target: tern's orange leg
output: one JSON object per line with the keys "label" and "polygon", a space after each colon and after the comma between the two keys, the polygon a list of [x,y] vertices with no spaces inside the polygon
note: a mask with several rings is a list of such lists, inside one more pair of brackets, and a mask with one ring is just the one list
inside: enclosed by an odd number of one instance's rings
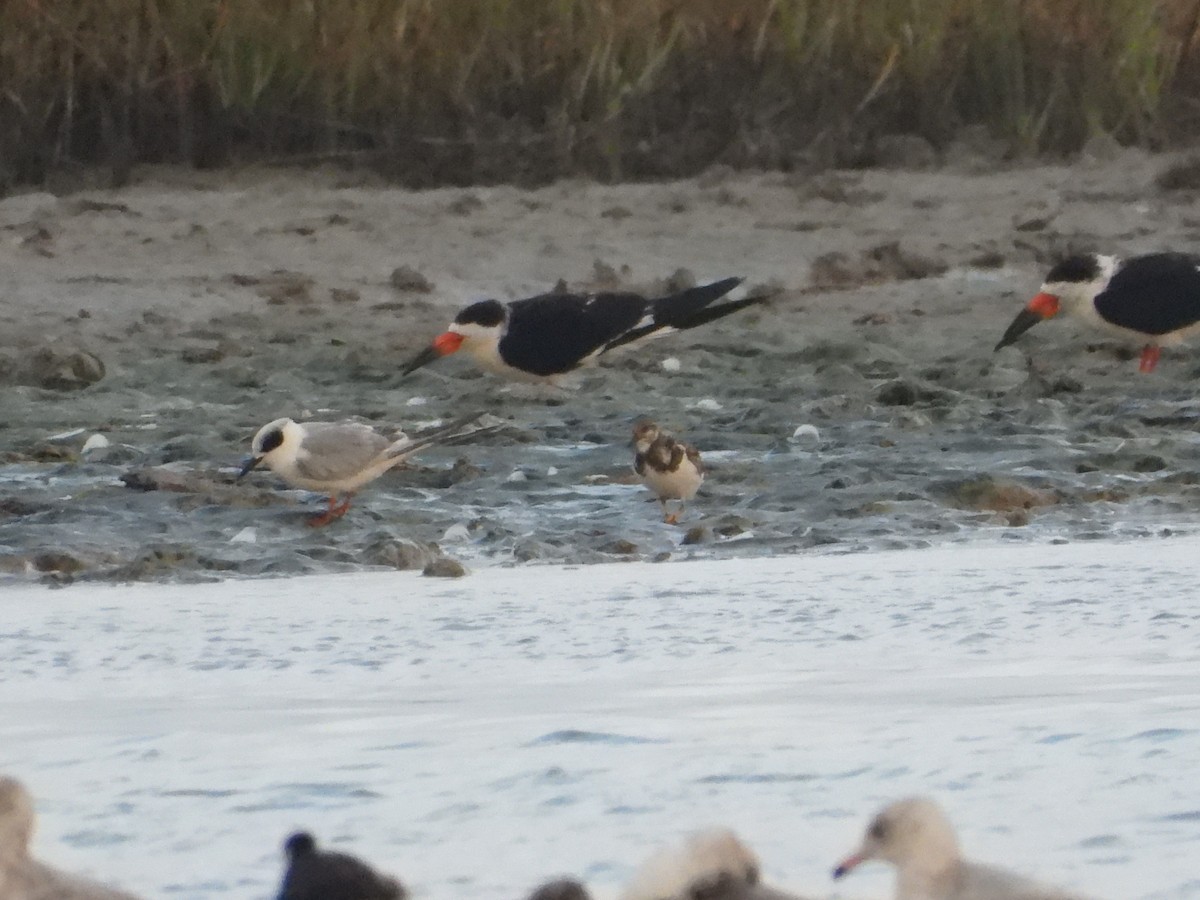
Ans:
{"label": "tern's orange leg", "polygon": [[353,494],[348,494],[342,502],[338,505],[336,495],[329,496],[327,511],[309,519],[307,524],[311,527],[322,527],[344,516],[350,507]]}
{"label": "tern's orange leg", "polygon": [[1146,345],[1143,349],[1139,367],[1140,373],[1149,373],[1154,370],[1159,360],[1161,351],[1159,347],[1155,345]]}

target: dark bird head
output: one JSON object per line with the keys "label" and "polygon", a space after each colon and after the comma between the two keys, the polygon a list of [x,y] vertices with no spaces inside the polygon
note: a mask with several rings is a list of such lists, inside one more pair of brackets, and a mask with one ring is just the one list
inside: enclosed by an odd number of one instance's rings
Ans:
{"label": "dark bird head", "polygon": [[1095,254],[1080,254],[1065,258],[1052,267],[1039,291],[1011,323],[994,349],[998,350],[1015,342],[1018,337],[1038,323],[1055,316],[1065,307],[1074,308],[1092,301],[1106,286],[1117,266],[1117,258]]}
{"label": "dark bird head", "polygon": [[641,418],[634,422],[632,433],[632,444],[637,451],[644,454],[663,432],[660,426],[653,421],[646,418]]}
{"label": "dark bird head", "polygon": [[478,358],[486,358],[490,353],[494,353],[502,335],[507,313],[506,307],[497,300],[491,299],[474,303],[461,310],[447,330],[435,338],[429,346],[403,367],[402,374],[407,375],[439,358],[464,349]]}
{"label": "dark bird head", "polygon": [[546,882],[537,887],[526,900],[591,900],[591,896],[584,885],[578,881],[567,877]]}
{"label": "dark bird head", "polygon": [[316,841],[312,834],[304,831],[294,833],[287,838],[284,844],[284,852],[289,861],[294,861],[299,858],[314,855],[316,851]]}

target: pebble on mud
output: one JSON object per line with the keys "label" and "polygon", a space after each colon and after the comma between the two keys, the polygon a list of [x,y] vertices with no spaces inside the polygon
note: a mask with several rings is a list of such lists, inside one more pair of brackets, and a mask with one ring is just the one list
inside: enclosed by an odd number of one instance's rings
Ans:
{"label": "pebble on mud", "polygon": [[1009,479],[999,479],[987,474],[964,479],[944,482],[933,486],[934,493],[942,496],[948,504],[959,508],[1004,513],[1054,505],[1060,503],[1060,497],[1055,492],[1031,487]]}
{"label": "pebble on mud", "polygon": [[61,343],[44,345],[20,353],[14,358],[6,359],[0,367],[0,375],[10,382],[57,390],[68,391],[82,389],[103,379],[106,373],[105,365],[99,357],[86,350]]}
{"label": "pebble on mud", "polygon": [[885,406],[913,406],[917,401],[919,396],[916,387],[902,380],[894,380],[881,385],[876,394],[876,401]]}
{"label": "pebble on mud", "polygon": [[601,549],[603,552],[617,555],[631,555],[638,552],[638,546],[634,543],[625,539],[619,539],[605,545]]}
{"label": "pebble on mud", "polygon": [[405,292],[422,293],[431,293],[434,289],[434,285],[420,272],[411,266],[402,265],[395,268],[390,275],[389,282],[394,289]]}
{"label": "pebble on mud", "polygon": [[35,554],[30,561],[34,569],[44,573],[53,572],[67,574],[75,574],[82,571],[86,568],[85,563],[77,557],[63,551],[49,551]]}
{"label": "pebble on mud", "polygon": [[390,567],[399,570],[425,569],[439,558],[440,552],[437,545],[404,539],[397,539],[390,536],[381,536],[370,543],[363,549],[363,558],[370,564]]}
{"label": "pebble on mud", "polygon": [[427,564],[422,571],[422,575],[428,577],[456,578],[465,576],[467,572],[463,564],[452,558],[443,556],[436,559]]}

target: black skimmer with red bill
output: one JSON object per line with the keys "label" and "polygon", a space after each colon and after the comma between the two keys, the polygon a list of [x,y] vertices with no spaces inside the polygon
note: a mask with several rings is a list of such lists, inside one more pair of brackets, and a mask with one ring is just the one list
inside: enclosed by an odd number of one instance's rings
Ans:
{"label": "black skimmer with red bill", "polygon": [[[705,470],[700,454],[696,448],[677,439],[654,422],[641,420],[633,427],[634,469],[647,487],[656,494],[663,511],[664,521],[669,524],[677,524],[685,503],[695,496],[705,477]],[[679,511],[672,513],[667,511],[667,500],[680,501]]]}
{"label": "black skimmer with red bill", "polygon": [[339,852],[319,850],[312,835],[306,832],[297,832],[289,837],[283,846],[288,863],[277,900],[332,900],[339,897],[348,900],[406,900],[409,891],[398,880],[378,872],[366,863],[351,855]]}
{"label": "black skimmer with red bill", "polygon": [[463,350],[482,368],[513,380],[554,384],[562,375],[593,362],[608,351],[709,323],[767,298],[757,296],[713,304],[740,284],[741,278],[730,278],[653,299],[632,292],[550,293],[506,303],[492,299],[475,302],[458,313],[452,324],[402,370],[405,376],[441,357]]}
{"label": "black skimmer with red bill", "polygon": [[995,349],[1006,347],[1034,325],[1065,310],[1094,325],[1138,341],[1143,347],[1139,369],[1144,373],[1153,371],[1159,359],[1161,347],[1177,345],[1200,329],[1200,257],[1178,252],[1162,252],[1123,259],[1113,256],[1094,254],[1073,256],[1058,263],[1050,270],[1039,292],[1013,320]]}

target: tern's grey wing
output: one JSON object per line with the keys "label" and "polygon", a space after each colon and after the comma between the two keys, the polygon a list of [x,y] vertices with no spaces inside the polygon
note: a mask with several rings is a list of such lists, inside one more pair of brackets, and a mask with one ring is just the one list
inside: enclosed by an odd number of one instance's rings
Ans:
{"label": "tern's grey wing", "polygon": [[368,466],[391,445],[391,441],[368,426],[356,423],[303,423],[305,433],[296,462],[296,470],[302,477],[315,481],[337,481],[351,477]]}

